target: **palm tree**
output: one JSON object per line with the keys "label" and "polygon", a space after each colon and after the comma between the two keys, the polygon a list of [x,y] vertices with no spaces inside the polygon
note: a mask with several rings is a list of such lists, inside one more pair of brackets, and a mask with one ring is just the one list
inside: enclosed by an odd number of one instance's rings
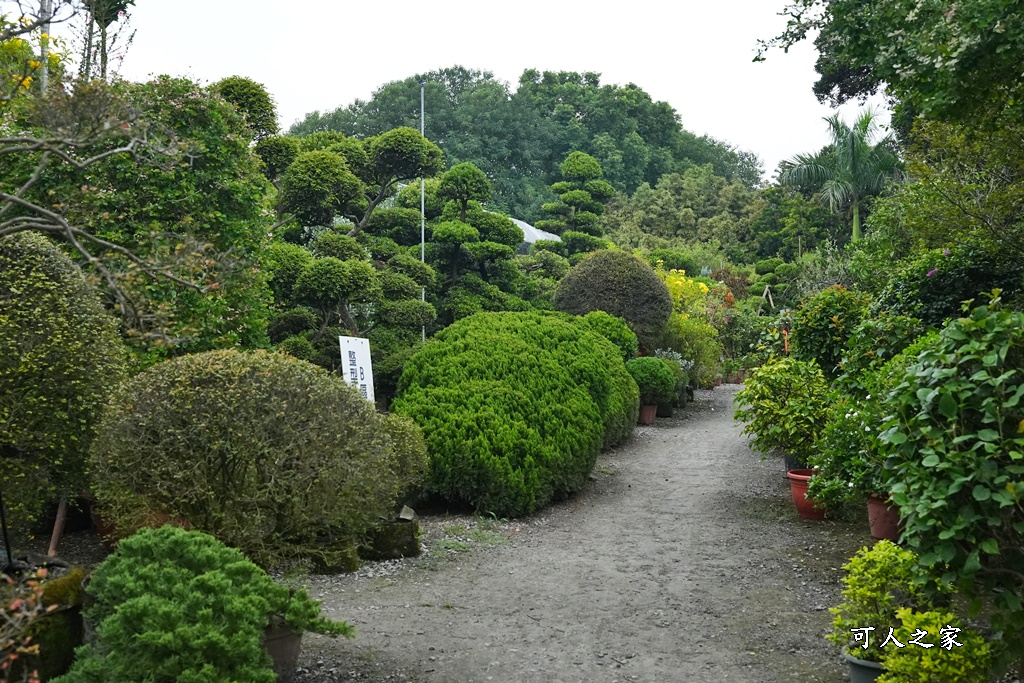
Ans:
{"label": "palm tree", "polygon": [[901,162],[895,151],[895,141],[891,133],[876,141],[879,131],[876,112],[869,109],[859,116],[851,128],[841,121],[838,114],[824,120],[829,124],[832,142],[816,154],[799,155],[780,163],[780,182],[816,192],[834,213],[838,213],[848,208],[852,211],[852,240],[861,239],[861,210],[868,199],[882,192],[891,181],[898,180],[902,174]]}

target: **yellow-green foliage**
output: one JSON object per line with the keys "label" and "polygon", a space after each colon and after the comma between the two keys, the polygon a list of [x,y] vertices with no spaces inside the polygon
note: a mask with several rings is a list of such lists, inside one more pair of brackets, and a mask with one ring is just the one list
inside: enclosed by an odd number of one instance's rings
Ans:
{"label": "yellow-green foliage", "polygon": [[293,557],[312,557],[330,565],[349,555],[362,533],[393,508],[399,489],[413,485],[423,465],[411,424],[382,420],[372,405],[342,379],[304,361],[265,352],[216,351],[186,356],[154,366],[125,384],[105,411],[90,458],[95,494],[107,516],[124,533],[161,519],[182,520],[245,552],[265,567]]}
{"label": "yellow-green foliage", "polygon": [[5,503],[16,524],[23,527],[35,517],[47,499],[82,487],[84,466],[95,419],[111,391],[125,376],[125,352],[118,338],[116,321],[105,313],[97,294],[89,287],[71,260],[46,238],[36,234],[22,233],[0,238],[0,481],[4,482]]}
{"label": "yellow-green foliage", "polygon": [[835,285],[817,293],[803,301],[793,315],[792,340],[794,356],[803,360],[815,360],[828,378],[834,378],[841,372],[839,365],[847,349],[847,344],[866,313],[870,297],[864,293],[848,290],[840,285]]}
{"label": "yellow-green foliage", "polygon": [[713,381],[717,373],[723,348],[718,339],[718,330],[703,318],[691,316],[685,313],[673,313],[665,326],[660,347],[671,349],[681,354],[684,359],[693,361],[692,376],[702,385],[708,385]]}
{"label": "yellow-green foliage", "polygon": [[[895,638],[906,647],[901,648],[887,645],[881,661],[884,671],[876,683],[986,683],[989,679],[990,648],[981,635],[970,629],[963,628],[954,614],[938,611],[916,612],[908,608],[902,608],[895,613],[901,625],[895,631]],[[929,634],[920,638],[920,642],[935,645],[929,648],[908,643],[920,630]],[[944,641],[945,636],[954,639]]]}
{"label": "yellow-green foliage", "polygon": [[581,319],[555,314],[529,313],[480,313],[461,320],[446,329],[408,361],[392,410],[410,416],[423,428],[431,458],[428,488],[450,500],[503,516],[526,515],[555,498],[566,495],[582,487],[602,446],[618,444],[631,433],[638,413],[638,390],[625,369],[619,349],[595,332]]}
{"label": "yellow-green foliage", "polygon": [[[880,629],[887,635],[887,626],[896,626],[899,618],[896,613],[903,608],[928,608],[932,606],[931,600],[946,590],[929,579],[926,571],[919,565],[917,555],[886,540],[878,541],[871,549],[863,548],[842,568],[847,572],[843,582],[842,603],[829,611],[834,615],[832,632],[826,636],[833,644],[848,646],[851,656],[878,662],[886,650],[880,647],[886,635],[877,636]],[[854,636],[850,629],[875,627],[867,649],[855,645]]]}

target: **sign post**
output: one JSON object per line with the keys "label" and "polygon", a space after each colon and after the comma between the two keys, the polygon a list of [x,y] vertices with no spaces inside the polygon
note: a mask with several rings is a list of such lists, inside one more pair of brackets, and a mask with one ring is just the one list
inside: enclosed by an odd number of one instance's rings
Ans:
{"label": "sign post", "polygon": [[344,379],[359,390],[361,394],[371,402],[375,402],[371,358],[368,339],[343,336],[339,337],[342,362],[341,373]]}

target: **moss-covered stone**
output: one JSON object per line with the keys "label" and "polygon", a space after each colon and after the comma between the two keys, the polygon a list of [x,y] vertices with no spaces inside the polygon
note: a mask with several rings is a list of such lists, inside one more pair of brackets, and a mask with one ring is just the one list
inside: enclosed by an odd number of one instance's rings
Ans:
{"label": "moss-covered stone", "polygon": [[39,655],[17,660],[12,668],[10,680],[20,680],[24,671],[38,670],[40,681],[44,682],[63,674],[69,669],[74,657],[74,650],[83,643],[84,630],[81,609],[84,592],[83,588],[84,572],[78,568],[44,583],[42,601],[45,606],[56,605],[60,606],[59,610],[45,616],[33,624],[25,634],[31,638],[31,644],[39,645]]}
{"label": "moss-covered stone", "polygon": [[384,521],[370,532],[364,545],[360,547],[359,552],[360,557],[366,560],[386,560],[418,556],[421,552],[419,523],[413,520],[399,520]]}

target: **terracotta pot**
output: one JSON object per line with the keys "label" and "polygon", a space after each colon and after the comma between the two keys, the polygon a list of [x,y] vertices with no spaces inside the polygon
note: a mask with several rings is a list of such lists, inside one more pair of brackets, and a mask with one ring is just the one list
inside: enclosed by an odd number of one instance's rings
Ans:
{"label": "terracotta pot", "polygon": [[807,497],[808,482],[815,473],[810,469],[795,469],[787,472],[787,477],[790,482],[792,497],[800,517],[805,519],[822,520],[826,517],[824,509],[816,507],[813,499]]}
{"label": "terracotta pot", "polygon": [[898,542],[901,534],[900,523],[900,516],[898,508],[887,499],[872,493],[867,502],[868,518],[872,537],[881,540],[889,540],[893,542]]}
{"label": "terracotta pot", "polygon": [[714,386],[717,387],[721,386],[722,382],[722,378],[720,377],[716,377],[715,379]]}
{"label": "terracotta pot", "polygon": [[842,653],[843,657],[849,664],[850,678],[851,683],[872,683],[885,671],[880,663],[867,660],[858,659],[848,654],[844,647]]}
{"label": "terracotta pot", "polygon": [[642,405],[639,414],[638,423],[642,425],[649,425],[654,423],[655,421],[657,410],[657,404],[653,405]]}
{"label": "terracotta pot", "polygon": [[277,676],[278,683],[287,683],[293,680],[301,649],[301,634],[285,624],[278,625],[273,623],[265,629],[262,644],[272,659],[274,672]]}

